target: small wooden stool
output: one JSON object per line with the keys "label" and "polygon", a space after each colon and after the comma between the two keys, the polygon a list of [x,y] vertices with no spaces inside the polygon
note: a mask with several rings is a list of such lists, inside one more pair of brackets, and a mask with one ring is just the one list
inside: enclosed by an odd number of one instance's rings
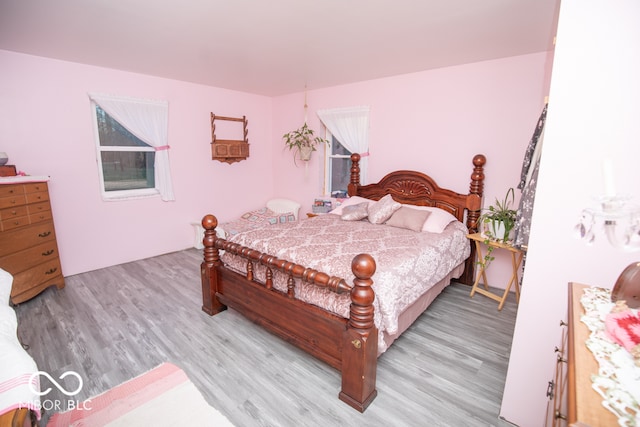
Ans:
{"label": "small wooden stool", "polygon": [[[489,240],[484,237],[479,233],[467,235],[467,237],[475,242],[478,263],[480,268],[470,294],[472,298],[476,292],[486,296],[499,302],[498,310],[502,309],[510,291],[512,285],[515,285],[516,301],[519,302],[520,292],[518,276],[518,271],[524,255],[523,251],[514,247],[510,244]],[[502,296],[497,295],[490,292],[486,275],[486,270],[487,266],[482,251],[482,244],[495,249],[503,249],[509,251],[511,254],[513,274]],[[484,289],[478,286],[481,278],[483,279],[483,283]]]}

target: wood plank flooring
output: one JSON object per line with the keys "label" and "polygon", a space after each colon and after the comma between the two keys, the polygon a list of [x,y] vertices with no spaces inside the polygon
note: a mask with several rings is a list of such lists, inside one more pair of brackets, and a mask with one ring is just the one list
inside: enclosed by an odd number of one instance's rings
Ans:
{"label": "wood plank flooring", "polygon": [[[497,303],[481,295],[469,298],[470,287],[458,284],[449,286],[411,328],[379,358],[377,380],[378,396],[363,415],[339,401],[340,376],[337,371],[254,325],[230,309],[212,318],[202,312],[199,270],[202,255],[196,248],[68,277],[64,290],[49,289],[39,296],[16,307],[19,321],[19,336],[42,371],[48,372],[56,379],[67,370],[77,371],[84,380],[83,390],[74,399],[83,400],[143,373],[165,361],[178,365],[186,372],[210,404],[227,416],[237,426],[465,426],[512,426],[498,418],[517,308],[514,296],[510,296],[501,312],[497,311]],[[42,399],[69,400],[52,385],[52,392]],[[41,377],[43,388],[51,386]],[[44,424],[53,411],[46,411]],[[192,425],[207,425],[204,419]]]}

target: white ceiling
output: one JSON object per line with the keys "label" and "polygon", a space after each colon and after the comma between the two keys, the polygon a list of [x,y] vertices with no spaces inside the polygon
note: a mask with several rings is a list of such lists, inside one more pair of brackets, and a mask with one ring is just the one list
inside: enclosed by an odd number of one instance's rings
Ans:
{"label": "white ceiling", "polygon": [[125,0],[0,0],[0,49],[164,77],[269,96],[274,96],[320,88],[443,67],[551,50],[560,0],[367,0]]}

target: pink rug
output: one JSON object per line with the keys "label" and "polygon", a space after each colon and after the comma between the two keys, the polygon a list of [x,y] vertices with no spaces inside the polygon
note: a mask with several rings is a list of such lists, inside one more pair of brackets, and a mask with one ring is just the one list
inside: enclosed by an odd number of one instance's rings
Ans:
{"label": "pink rug", "polygon": [[85,426],[90,427],[113,426],[172,426],[183,425],[220,426],[234,426],[223,415],[209,405],[195,386],[181,369],[171,363],[165,363],[148,372],[128,381],[82,403],[75,410],[54,414],[47,425],[53,427]]}

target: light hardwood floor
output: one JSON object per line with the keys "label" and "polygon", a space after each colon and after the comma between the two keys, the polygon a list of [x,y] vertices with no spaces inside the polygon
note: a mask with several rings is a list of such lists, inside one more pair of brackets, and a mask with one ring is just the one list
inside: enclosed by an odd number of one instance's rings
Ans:
{"label": "light hardwood floor", "polygon": [[[83,389],[74,399],[84,400],[167,361],[177,364],[185,371],[211,405],[223,413],[238,427],[245,426],[512,426],[498,417],[517,307],[511,295],[502,311],[497,311],[497,303],[479,294],[469,299],[470,287],[458,284],[449,286],[415,324],[379,358],[377,382],[378,396],[363,415],[338,400],[340,377],[337,371],[254,325],[230,309],[212,318],[202,312],[199,270],[202,254],[194,248],[174,253],[68,277],[64,290],[49,289],[39,296],[16,307],[19,321],[19,336],[41,369],[57,379],[66,370],[78,371],[84,381]],[[53,387],[46,400],[69,399]],[[52,386],[43,379],[43,387]],[[44,421],[52,414],[47,411]]]}

